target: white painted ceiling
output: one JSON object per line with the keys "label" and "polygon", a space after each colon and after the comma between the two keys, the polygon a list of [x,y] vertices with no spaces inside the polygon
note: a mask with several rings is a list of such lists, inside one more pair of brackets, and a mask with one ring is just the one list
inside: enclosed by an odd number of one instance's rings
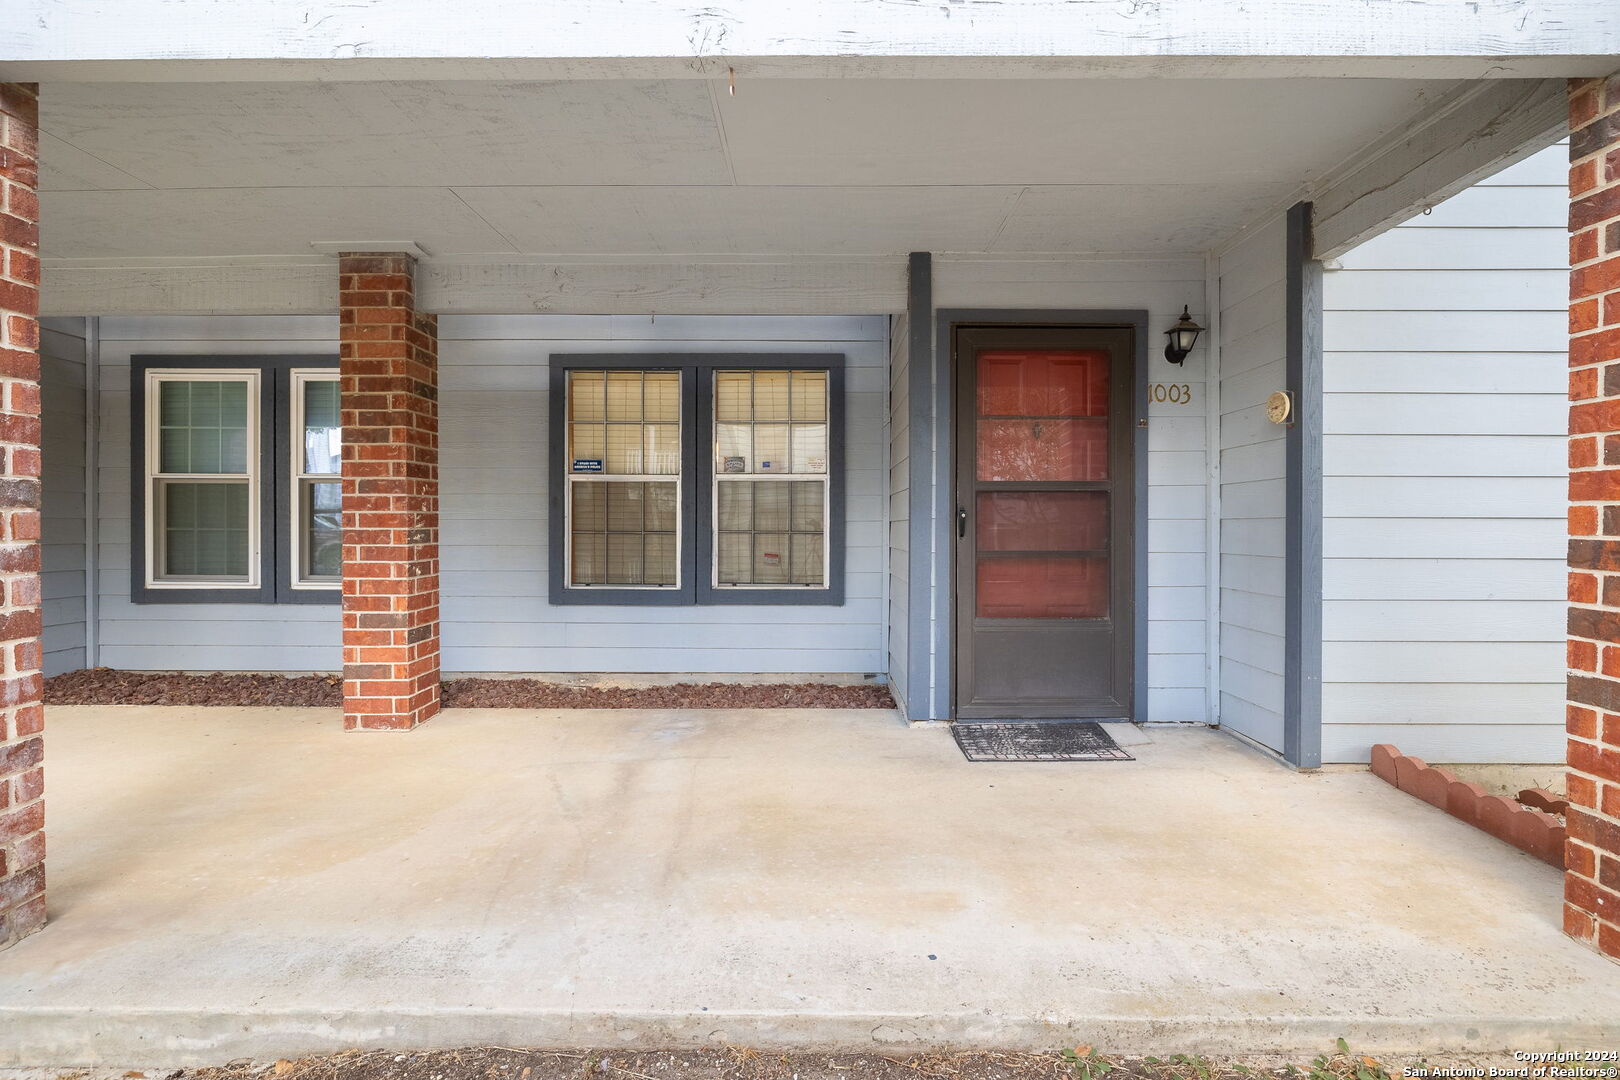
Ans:
{"label": "white painted ceiling", "polygon": [[60,259],[307,255],[319,241],[415,240],[434,255],[566,254],[785,254],[892,255],[912,251],[1019,253],[1202,251],[1216,245],[1445,96],[1455,83],[1405,80],[798,80],[720,81],[47,84],[42,92],[44,255]]}

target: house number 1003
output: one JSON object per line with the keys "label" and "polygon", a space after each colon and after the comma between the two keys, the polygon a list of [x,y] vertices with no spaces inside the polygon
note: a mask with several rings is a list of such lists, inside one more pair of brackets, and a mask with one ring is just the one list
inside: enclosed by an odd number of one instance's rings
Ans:
{"label": "house number 1003", "polygon": [[1153,402],[1182,404],[1191,402],[1191,393],[1189,384],[1175,384],[1153,383],[1150,387],[1150,397]]}

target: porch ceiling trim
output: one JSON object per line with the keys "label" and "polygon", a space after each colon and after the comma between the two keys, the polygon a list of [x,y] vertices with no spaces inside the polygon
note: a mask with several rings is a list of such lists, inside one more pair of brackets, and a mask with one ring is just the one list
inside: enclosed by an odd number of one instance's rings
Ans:
{"label": "porch ceiling trim", "polygon": [[[161,78],[535,78],[724,77],[730,67],[745,77],[981,75],[1015,67],[1053,75],[1291,75],[1364,74],[1448,77],[1602,74],[1600,58],[1620,52],[1620,12],[1606,0],[1477,0],[1408,0],[1383,19],[1339,0],[1168,0],[1130,5],[1113,0],[1019,0],[1009,3],[872,4],[869,0],[734,0],[723,8],[672,4],[664,0],[577,0],[573,3],[514,5],[502,0],[353,2],[276,0],[233,6],[230,18],[202,20],[169,0],[18,0],[0,35],[0,76],[22,79]],[[162,75],[142,76],[147,66],[162,66]]]}
{"label": "porch ceiling trim", "polygon": [[[828,258],[798,255],[751,258],[690,257],[640,261],[593,259],[587,256],[433,260],[420,263],[418,286],[421,309],[437,313],[678,314],[888,314],[906,309],[906,257]],[[309,256],[137,261],[56,260],[48,261],[40,300],[46,314],[323,314],[337,311],[337,273],[331,258]]]}
{"label": "porch ceiling trim", "polygon": [[1476,183],[1480,180],[1555,143],[1567,130],[1566,85],[1559,79],[1487,82],[1473,86],[1317,188],[1312,197],[1315,204],[1315,259],[1335,258],[1359,244]]}

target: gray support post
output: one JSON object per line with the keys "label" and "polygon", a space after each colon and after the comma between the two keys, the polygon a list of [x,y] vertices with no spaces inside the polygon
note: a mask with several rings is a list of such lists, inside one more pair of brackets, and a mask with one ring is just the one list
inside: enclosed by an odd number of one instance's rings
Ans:
{"label": "gray support post", "polygon": [[908,262],[908,367],[909,449],[910,468],[908,498],[907,684],[904,691],[908,721],[944,718],[935,708],[933,681],[933,524],[935,513],[934,468],[936,418],[933,411],[934,326],[931,253],[912,252]]}
{"label": "gray support post", "polygon": [[1313,258],[1312,203],[1301,201],[1288,210],[1286,245],[1286,382],[1294,397],[1294,415],[1286,433],[1286,569],[1285,602],[1286,647],[1284,695],[1284,758],[1297,768],[1315,768],[1321,765],[1322,574],[1322,265]]}

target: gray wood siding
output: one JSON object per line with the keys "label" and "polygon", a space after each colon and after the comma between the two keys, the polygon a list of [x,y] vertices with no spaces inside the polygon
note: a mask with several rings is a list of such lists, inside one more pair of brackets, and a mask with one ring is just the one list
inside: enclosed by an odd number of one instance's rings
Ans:
{"label": "gray wood siding", "polygon": [[1174,323],[1184,305],[1191,305],[1194,316],[1204,321],[1205,270],[1201,256],[1114,256],[1025,259],[938,255],[934,262],[935,305],[940,308],[1145,309],[1149,312],[1149,382],[1187,385],[1188,401],[1150,403],[1148,450],[1148,529],[1145,570],[1148,576],[1148,699],[1139,719],[1154,722],[1211,722],[1206,697],[1206,521],[1208,508],[1206,350],[1200,346],[1180,368],[1163,360],[1161,330]]}
{"label": "gray wood siding", "polygon": [[1280,217],[1259,228],[1219,258],[1221,378],[1220,459],[1220,724],[1264,746],[1281,753],[1284,739],[1285,585],[1285,428],[1266,419],[1264,403],[1271,392],[1285,387],[1285,220]]}
{"label": "gray wood siding", "polygon": [[48,317],[41,325],[42,496],[41,521],[43,664],[47,676],[84,667],[86,658],[85,441],[86,395],[86,358],[85,319]]}
{"label": "gray wood siding", "polygon": [[[887,385],[887,326],[884,317],[457,316],[441,318],[441,569],[445,671],[790,672],[883,672]],[[798,352],[823,350],[847,355],[847,603],[840,607],[553,608],[546,600],[547,357],[552,353],[689,351]],[[335,351],[335,317],[153,317],[105,320],[103,330],[101,587],[103,591],[103,663],[118,667],[247,670],[335,670],[339,664],[337,610],[325,606],[133,605],[128,599],[129,529],[128,364],[135,353],[249,354],[267,352],[329,354]]]}
{"label": "gray wood siding", "polygon": [[909,638],[909,597],[910,457],[908,316],[901,314],[893,317],[890,326],[888,389],[889,413],[888,434],[889,455],[887,508],[888,586],[888,627],[887,652],[889,681],[902,710],[906,704],[902,699],[906,681]]}
{"label": "gray wood siding", "polygon": [[1349,252],[1325,278],[1323,751],[1326,762],[1366,762],[1372,744],[1389,741],[1430,761],[1563,761],[1567,319],[1567,150],[1557,145]]}

